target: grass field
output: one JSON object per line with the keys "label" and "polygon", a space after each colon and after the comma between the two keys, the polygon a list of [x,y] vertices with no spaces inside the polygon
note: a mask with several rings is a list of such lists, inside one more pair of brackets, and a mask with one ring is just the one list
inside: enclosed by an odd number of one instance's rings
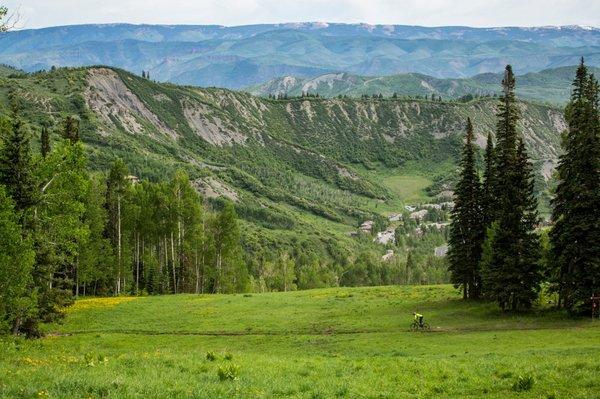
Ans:
{"label": "grass field", "polygon": [[[240,295],[184,295],[157,297],[82,299],[71,308],[64,324],[48,326],[49,336],[39,340],[6,339],[0,342],[0,398],[264,398],[279,397],[316,398],[394,398],[469,397],[600,398],[600,323],[593,324],[590,320],[573,320],[553,311],[539,311],[525,315],[502,315],[493,304],[461,302],[457,291],[448,286],[420,286],[413,287],[342,288],[283,293]],[[432,325],[432,332],[412,332],[408,330],[413,311],[420,311]]]}

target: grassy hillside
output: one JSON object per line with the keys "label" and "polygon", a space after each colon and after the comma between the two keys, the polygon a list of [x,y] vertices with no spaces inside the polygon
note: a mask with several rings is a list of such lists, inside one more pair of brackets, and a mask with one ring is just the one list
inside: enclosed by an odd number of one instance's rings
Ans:
{"label": "grassy hillside", "polygon": [[[373,248],[383,255],[387,248],[372,243],[372,238],[347,236],[364,221],[404,211],[404,205],[444,200],[434,198],[437,194],[450,188],[466,119],[471,117],[476,127],[479,145],[495,125],[495,100],[481,99],[465,103],[391,99],[315,99],[271,100],[221,89],[203,89],[155,83],[122,71],[99,67],[86,69],[59,69],[48,73],[0,75],[0,113],[9,114],[11,103],[16,103],[36,134],[44,124],[55,126],[54,137],[59,134],[61,120],[68,114],[78,114],[81,120],[81,136],[88,148],[91,168],[106,169],[117,156],[123,158],[134,174],[142,178],[155,179],[168,175],[178,168],[186,168],[199,189],[218,207],[220,198],[226,197],[236,202],[236,208],[246,223],[243,230],[248,252],[271,251],[275,248],[292,252],[305,248],[310,255],[342,265],[363,248]],[[522,129],[538,170],[558,156],[560,132],[565,127],[561,109],[530,103],[522,103],[523,118]],[[431,255],[434,246],[444,244],[437,238],[422,247],[425,254]],[[414,245],[420,248],[424,240],[418,239]]]}
{"label": "grassy hillside", "polygon": [[[497,95],[500,91],[498,83],[502,78],[501,74],[488,73],[460,79],[441,79],[426,75],[413,73],[385,76],[362,76],[345,73],[332,73],[313,77],[305,78],[290,76],[278,78],[246,89],[249,93],[262,96],[287,94],[289,96],[300,96],[303,92],[315,94],[326,97],[348,96],[357,97],[364,95],[377,95],[381,94],[387,98],[395,94],[399,96],[440,96],[446,99],[460,99],[467,95],[478,96]],[[576,70],[575,66],[563,67],[525,74],[517,77],[517,95],[524,99],[557,104],[565,104],[570,97],[571,85]],[[597,68],[590,67],[593,71],[600,72]]]}
{"label": "grassy hillside", "polygon": [[[180,295],[165,297],[124,297],[80,300],[70,309],[65,324],[49,326],[49,337],[34,342],[8,338],[0,342],[0,397],[15,398],[271,398],[282,397],[305,398],[358,397],[373,398],[453,398],[476,397],[503,398],[593,398],[599,390],[597,359],[600,353],[596,340],[600,327],[587,320],[570,320],[550,311],[541,309],[529,314],[502,316],[493,304],[460,301],[460,293],[448,286],[423,286],[312,290],[303,292],[242,295]],[[432,327],[431,332],[409,332],[413,311],[422,312]]]}

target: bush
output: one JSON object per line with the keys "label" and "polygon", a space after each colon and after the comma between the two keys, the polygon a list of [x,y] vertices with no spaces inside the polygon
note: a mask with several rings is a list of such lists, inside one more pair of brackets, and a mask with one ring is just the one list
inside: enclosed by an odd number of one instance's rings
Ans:
{"label": "bush", "polygon": [[229,361],[233,359],[233,354],[231,353],[226,353],[224,356],[225,360],[229,360]]}
{"label": "bush", "polygon": [[206,357],[207,360],[210,361],[215,361],[217,357],[216,356],[213,352],[207,352]]}
{"label": "bush", "polygon": [[528,391],[531,390],[534,384],[534,379],[531,375],[528,375],[524,376],[519,376],[514,384],[513,383],[512,389],[513,391],[518,392]]}
{"label": "bush", "polygon": [[238,379],[239,371],[239,366],[231,364],[227,364],[229,365],[220,366],[217,371],[218,376],[220,381],[232,380],[236,380]]}

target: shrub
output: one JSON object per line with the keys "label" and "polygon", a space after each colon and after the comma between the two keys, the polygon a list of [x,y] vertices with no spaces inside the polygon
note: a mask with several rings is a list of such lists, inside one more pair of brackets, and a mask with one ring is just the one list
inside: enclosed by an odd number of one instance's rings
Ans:
{"label": "shrub", "polygon": [[534,384],[534,379],[533,377],[529,375],[523,376],[520,375],[515,382],[512,387],[512,390],[518,392],[528,391],[531,390]]}
{"label": "shrub", "polygon": [[232,380],[236,380],[238,379],[239,371],[239,366],[231,364],[227,364],[229,365],[220,366],[217,371],[218,377],[220,381]]}
{"label": "shrub", "polygon": [[226,353],[224,356],[225,359],[230,361],[231,360],[233,359],[233,354],[231,353]]}
{"label": "shrub", "polygon": [[207,352],[206,357],[207,360],[210,361],[215,361],[217,357],[216,357],[215,353],[211,352]]}

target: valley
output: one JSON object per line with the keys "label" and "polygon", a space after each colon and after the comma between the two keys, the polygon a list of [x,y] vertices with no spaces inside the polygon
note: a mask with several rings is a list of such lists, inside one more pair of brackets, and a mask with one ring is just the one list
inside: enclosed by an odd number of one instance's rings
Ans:
{"label": "valley", "polygon": [[[408,252],[405,245],[417,247],[419,265],[434,261],[434,248],[444,244],[443,230],[430,237],[410,237],[411,243],[389,248],[373,243],[371,238],[351,236],[365,220],[381,220],[376,229],[387,229],[389,215],[399,213],[409,220],[405,205],[447,201],[453,181],[466,118],[471,117],[476,127],[478,145],[484,146],[486,134],[494,132],[496,99],[482,98],[462,103],[388,98],[351,99],[295,98],[284,100],[267,99],[223,89],[206,89],[157,83],[118,69],[95,67],[25,74],[8,69],[0,80],[3,96],[0,112],[8,113],[9,99],[18,101],[34,132],[44,126],[57,126],[62,117],[77,114],[92,169],[107,170],[115,158],[122,158],[137,178],[154,180],[169,176],[178,168],[186,170],[199,191],[216,206],[224,199],[233,200],[244,223],[243,236],[248,257],[269,249],[296,252],[300,241],[330,267],[345,263],[338,254],[347,253],[352,260],[365,250],[382,256],[390,249],[395,250],[397,262],[404,262]],[[540,172],[554,163],[559,153],[559,134],[565,127],[561,108],[524,102],[520,105],[523,116],[521,128],[539,177],[538,194],[542,199],[542,212],[547,206],[547,174]],[[447,213],[427,221],[447,220]],[[406,226],[408,235],[416,227]]]}
{"label": "valley", "polygon": [[600,41],[600,3],[532,0],[525,2],[407,2],[339,0],[175,1],[105,0],[101,3],[29,0],[24,6],[0,0],[0,399],[143,399],[519,398],[599,398],[600,318]]}

